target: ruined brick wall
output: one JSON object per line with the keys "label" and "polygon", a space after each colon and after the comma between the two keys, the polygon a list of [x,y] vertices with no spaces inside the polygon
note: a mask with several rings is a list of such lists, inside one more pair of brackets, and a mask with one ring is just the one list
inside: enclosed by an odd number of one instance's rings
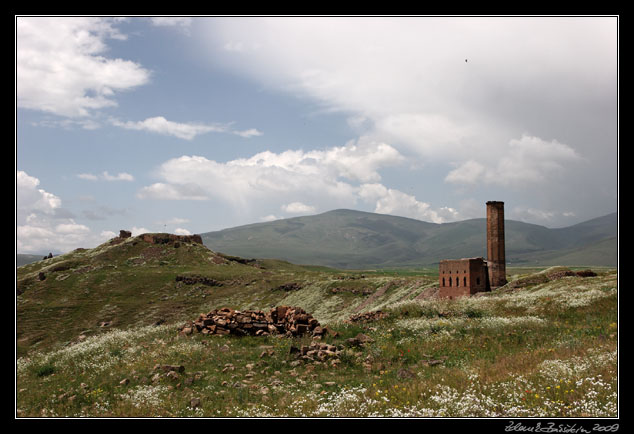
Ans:
{"label": "ruined brick wall", "polygon": [[439,265],[439,290],[438,295],[442,298],[455,298],[469,295],[488,290],[488,282],[487,265],[483,258],[466,258],[468,259],[446,260],[442,260]]}
{"label": "ruined brick wall", "polygon": [[489,279],[491,288],[496,288],[506,284],[505,249],[504,218],[504,202],[494,201],[488,201],[487,204],[487,256]]}
{"label": "ruined brick wall", "polygon": [[148,233],[141,235],[143,241],[153,244],[168,244],[176,242],[191,243],[203,244],[202,239],[200,235],[178,235],[163,233]]}

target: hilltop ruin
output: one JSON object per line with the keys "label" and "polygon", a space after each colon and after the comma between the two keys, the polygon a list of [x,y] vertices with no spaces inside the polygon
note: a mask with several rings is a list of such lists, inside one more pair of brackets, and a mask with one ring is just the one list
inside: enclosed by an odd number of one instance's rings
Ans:
{"label": "hilltop ruin", "polygon": [[[203,245],[202,237],[199,235],[177,235],[166,233],[146,233],[139,236],[140,239],[151,244],[172,244],[176,247],[178,247],[183,243],[191,243]],[[120,230],[119,236],[114,238],[109,242],[112,244],[117,244],[127,239],[132,237],[132,232],[125,230]]]}

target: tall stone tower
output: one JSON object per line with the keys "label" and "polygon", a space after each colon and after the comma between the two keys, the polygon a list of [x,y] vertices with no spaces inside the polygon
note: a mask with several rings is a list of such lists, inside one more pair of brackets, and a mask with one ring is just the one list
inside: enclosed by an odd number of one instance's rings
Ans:
{"label": "tall stone tower", "polygon": [[487,201],[487,261],[490,286],[493,289],[502,286],[506,284],[505,249],[504,220],[504,202],[496,201]]}

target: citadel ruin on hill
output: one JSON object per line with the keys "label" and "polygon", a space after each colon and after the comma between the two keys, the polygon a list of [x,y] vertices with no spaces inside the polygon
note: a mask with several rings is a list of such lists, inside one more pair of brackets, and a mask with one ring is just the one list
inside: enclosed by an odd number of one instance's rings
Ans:
{"label": "citadel ruin on hill", "polygon": [[504,202],[490,200],[487,204],[487,260],[481,257],[473,258],[451,259],[441,260],[439,264],[439,297],[452,299],[457,297],[466,296],[485,291],[490,291],[506,284],[505,244],[504,227]]}
{"label": "citadel ruin on hill", "polygon": [[[455,259],[444,259],[439,262],[439,282],[438,297],[452,299],[459,297],[468,296],[481,292],[490,291],[506,284],[505,238],[504,221],[504,202],[498,201],[488,201],[486,205],[487,209],[487,220],[486,224],[487,232],[486,240],[487,248],[487,258],[478,257]],[[169,234],[142,234],[142,240],[152,244],[173,244],[177,248],[181,242],[203,244],[201,236],[197,235],[182,236]],[[131,237],[130,231],[121,230],[119,236],[111,241],[117,243]]]}

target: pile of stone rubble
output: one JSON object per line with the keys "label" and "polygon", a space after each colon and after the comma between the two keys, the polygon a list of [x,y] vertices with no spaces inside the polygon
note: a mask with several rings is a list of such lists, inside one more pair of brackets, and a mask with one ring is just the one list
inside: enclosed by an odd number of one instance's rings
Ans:
{"label": "pile of stone rubble", "polygon": [[258,310],[247,310],[241,311],[228,308],[217,309],[205,314],[200,314],[196,320],[184,324],[180,329],[180,334],[187,335],[195,333],[226,335],[231,334],[241,336],[251,335],[262,336],[282,334],[290,336],[302,336],[308,334],[315,336],[322,336],[330,331],[325,327],[321,327],[318,321],[300,307],[278,306],[267,312]]}

